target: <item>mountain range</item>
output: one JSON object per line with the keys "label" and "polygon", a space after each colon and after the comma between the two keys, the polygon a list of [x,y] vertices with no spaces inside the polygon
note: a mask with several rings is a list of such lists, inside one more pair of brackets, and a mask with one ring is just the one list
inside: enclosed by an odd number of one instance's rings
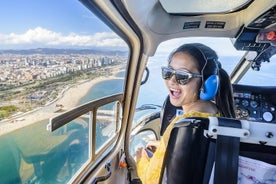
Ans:
{"label": "mountain range", "polygon": [[103,50],[87,49],[65,49],[47,48],[37,48],[35,49],[25,49],[15,50],[11,49],[7,50],[0,50],[0,54],[20,54],[24,55],[37,54],[84,54],[82,55],[90,54],[103,55],[101,54],[108,55],[116,55],[123,56],[127,55],[128,52],[126,51]]}

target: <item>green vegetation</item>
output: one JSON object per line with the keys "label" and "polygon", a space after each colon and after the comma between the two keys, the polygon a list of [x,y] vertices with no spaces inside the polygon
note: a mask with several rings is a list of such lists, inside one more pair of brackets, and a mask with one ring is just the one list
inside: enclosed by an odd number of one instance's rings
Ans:
{"label": "green vegetation", "polygon": [[0,107],[0,119],[6,118],[10,116],[10,115],[18,110],[18,107],[17,107],[13,105],[7,105],[9,106],[4,106]]}
{"label": "green vegetation", "polygon": [[77,81],[83,79],[92,79],[101,75],[102,74],[94,73],[86,73],[79,71],[72,73],[58,76],[56,77],[50,78],[46,80],[41,81],[35,84],[36,85],[29,86],[24,89],[29,90],[31,90],[36,89],[34,90],[48,88],[53,85],[63,83],[63,84],[68,82],[68,83]]}
{"label": "green vegetation", "polygon": [[[19,111],[24,112],[28,111],[35,108],[40,107],[44,105],[48,102],[53,100],[57,98],[59,92],[64,89],[64,86],[68,85],[73,84],[80,80],[85,80],[89,79],[90,80],[100,76],[105,75],[110,70],[106,69],[102,70],[86,71],[78,71],[67,74],[61,75],[44,80],[38,81],[33,81],[27,84],[23,84],[15,86],[12,86],[12,88],[5,88],[4,93],[0,94],[0,98],[2,102],[5,102],[18,99],[22,99],[18,101],[22,101],[24,99],[24,103],[20,103],[15,106],[15,105],[0,106],[0,120],[10,117],[13,114]],[[37,92],[38,91],[48,91],[41,99],[30,99],[28,96]],[[4,87],[0,85],[0,89],[4,89]]]}

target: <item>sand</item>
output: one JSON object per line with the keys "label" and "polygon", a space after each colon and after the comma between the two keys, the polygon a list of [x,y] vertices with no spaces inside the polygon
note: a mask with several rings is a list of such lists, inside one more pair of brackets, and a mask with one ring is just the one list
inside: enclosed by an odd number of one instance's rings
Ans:
{"label": "sand", "polygon": [[[4,121],[0,122],[0,136],[8,133],[15,130],[40,121],[45,120],[58,115],[61,112],[58,110],[62,110],[62,112],[69,110],[77,106],[82,97],[84,97],[93,86],[97,83],[105,80],[109,80],[117,78],[114,73],[113,75],[105,77],[104,76],[98,77],[92,80],[80,81],[73,85],[68,86],[61,92],[56,100],[45,105],[45,106],[17,116]],[[119,70],[113,70],[116,72]],[[46,131],[46,126],[45,129]]]}

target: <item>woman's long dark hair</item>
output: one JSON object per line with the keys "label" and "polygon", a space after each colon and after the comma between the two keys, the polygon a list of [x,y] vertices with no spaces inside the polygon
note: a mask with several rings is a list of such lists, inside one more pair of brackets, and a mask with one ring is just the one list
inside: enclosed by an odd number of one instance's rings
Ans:
{"label": "woman's long dark hair", "polygon": [[218,57],[215,51],[209,47],[205,45],[198,43],[192,43],[190,44],[185,44],[179,47],[175,50],[169,55],[169,62],[170,64],[172,58],[176,53],[181,52],[186,53],[192,56],[197,63],[196,64],[198,69],[203,75],[203,81],[204,81],[211,75],[215,74],[219,76],[219,86],[218,91],[214,99],[219,110],[224,117],[235,118],[235,110],[232,85],[229,76],[227,73],[221,66],[220,62],[218,61]]}
{"label": "woman's long dark hair", "polygon": [[235,118],[236,117],[235,112],[234,100],[233,95],[233,90],[229,75],[227,73],[224,69],[220,68],[219,70],[219,74],[220,82],[218,91],[215,97],[215,101],[222,114],[222,116],[231,118]]}

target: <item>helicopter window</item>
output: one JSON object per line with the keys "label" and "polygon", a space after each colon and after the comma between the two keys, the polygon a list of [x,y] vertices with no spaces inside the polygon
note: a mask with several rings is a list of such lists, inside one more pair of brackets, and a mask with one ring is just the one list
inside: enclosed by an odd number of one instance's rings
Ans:
{"label": "helicopter window", "polygon": [[131,143],[130,152],[133,157],[135,157],[135,152],[138,148],[142,147],[146,147],[147,143],[150,141],[155,141],[157,140],[156,136],[154,132],[150,130],[144,130],[135,135],[134,136],[130,141]]}
{"label": "helicopter window", "polygon": [[[12,1],[0,2],[0,20],[4,23],[0,30],[0,147],[0,183],[67,183],[89,163],[95,164],[100,155],[107,154],[114,145],[121,127],[119,119],[121,111],[121,101],[117,98],[95,105],[94,102],[100,99],[106,99],[111,96],[122,94],[124,90],[125,72],[129,51],[124,41],[103,23],[82,4],[78,1],[57,1],[51,0],[47,2],[33,0],[27,1],[10,0]],[[54,119],[58,117],[66,117],[58,123],[58,127],[52,127],[48,124],[50,119]],[[83,112],[79,108],[91,103],[93,108]],[[48,132],[45,128],[56,129]],[[70,114],[65,113],[74,112],[78,115]]]}
{"label": "helicopter window", "polygon": [[[164,42],[158,47],[156,52],[154,56],[149,58],[149,62],[148,62],[147,66],[150,72],[150,74],[146,83],[140,87],[139,98],[138,97],[137,108],[138,108],[145,104],[154,104],[159,106],[163,106],[162,105],[167,95],[167,91],[165,85],[161,76],[161,66],[166,66],[168,57],[170,52],[177,47],[184,43],[195,43],[193,42],[203,43],[209,46],[214,49],[217,53],[219,57],[219,61],[221,62],[222,66],[227,72],[229,75],[235,67],[244,53],[244,51],[237,51],[233,46],[229,38],[216,38],[212,37],[210,38],[188,38],[174,39]],[[140,116],[141,112],[140,110],[137,114],[137,116]]]}
{"label": "helicopter window", "polygon": [[[186,14],[190,13],[190,10],[193,9],[193,13],[197,12],[198,13],[212,13],[231,12],[241,8],[249,3],[250,3],[251,0],[229,1],[225,0],[221,1],[222,0],[216,1],[212,1],[208,2],[200,0],[195,0],[191,2],[189,1],[181,1],[181,4],[179,1],[175,0],[174,1],[168,0],[160,0],[160,2],[163,7],[168,13],[179,14]],[[194,10],[196,6],[198,9]]]}
{"label": "helicopter window", "polygon": [[119,121],[116,121],[118,117],[117,118],[117,113],[119,113],[120,109],[120,104],[117,104],[120,102],[113,102],[98,108],[96,118],[96,145],[95,143],[96,148],[96,152],[99,152],[105,144],[117,134],[121,127],[119,126],[121,126]]}
{"label": "helicopter window", "polygon": [[[259,71],[254,71],[251,67],[245,75],[239,82],[239,84],[249,85],[258,86],[276,86],[275,70],[274,72],[274,70],[276,66],[276,56],[274,56],[270,58],[270,62],[265,62],[261,63],[261,66]],[[254,76],[254,80],[252,80],[252,76]]]}
{"label": "helicopter window", "polygon": [[[244,53],[244,51],[237,51],[233,46],[230,39],[226,38],[217,38],[211,37],[209,38],[188,38],[174,39],[164,42],[158,47],[156,52],[154,56],[149,58],[147,65],[150,72],[147,82],[145,84],[141,85],[137,103],[133,126],[133,129],[136,130],[139,125],[145,123],[144,119],[149,121],[146,121],[147,125],[153,123],[157,119],[156,112],[159,112],[168,94],[168,92],[161,76],[161,66],[166,66],[168,61],[167,60],[171,50],[173,50],[184,43],[195,43],[193,42],[203,43],[209,46],[214,49],[217,53],[222,66],[227,72],[230,76],[230,74],[240,60]],[[150,129],[157,135],[159,135],[160,130],[151,128]]]}

